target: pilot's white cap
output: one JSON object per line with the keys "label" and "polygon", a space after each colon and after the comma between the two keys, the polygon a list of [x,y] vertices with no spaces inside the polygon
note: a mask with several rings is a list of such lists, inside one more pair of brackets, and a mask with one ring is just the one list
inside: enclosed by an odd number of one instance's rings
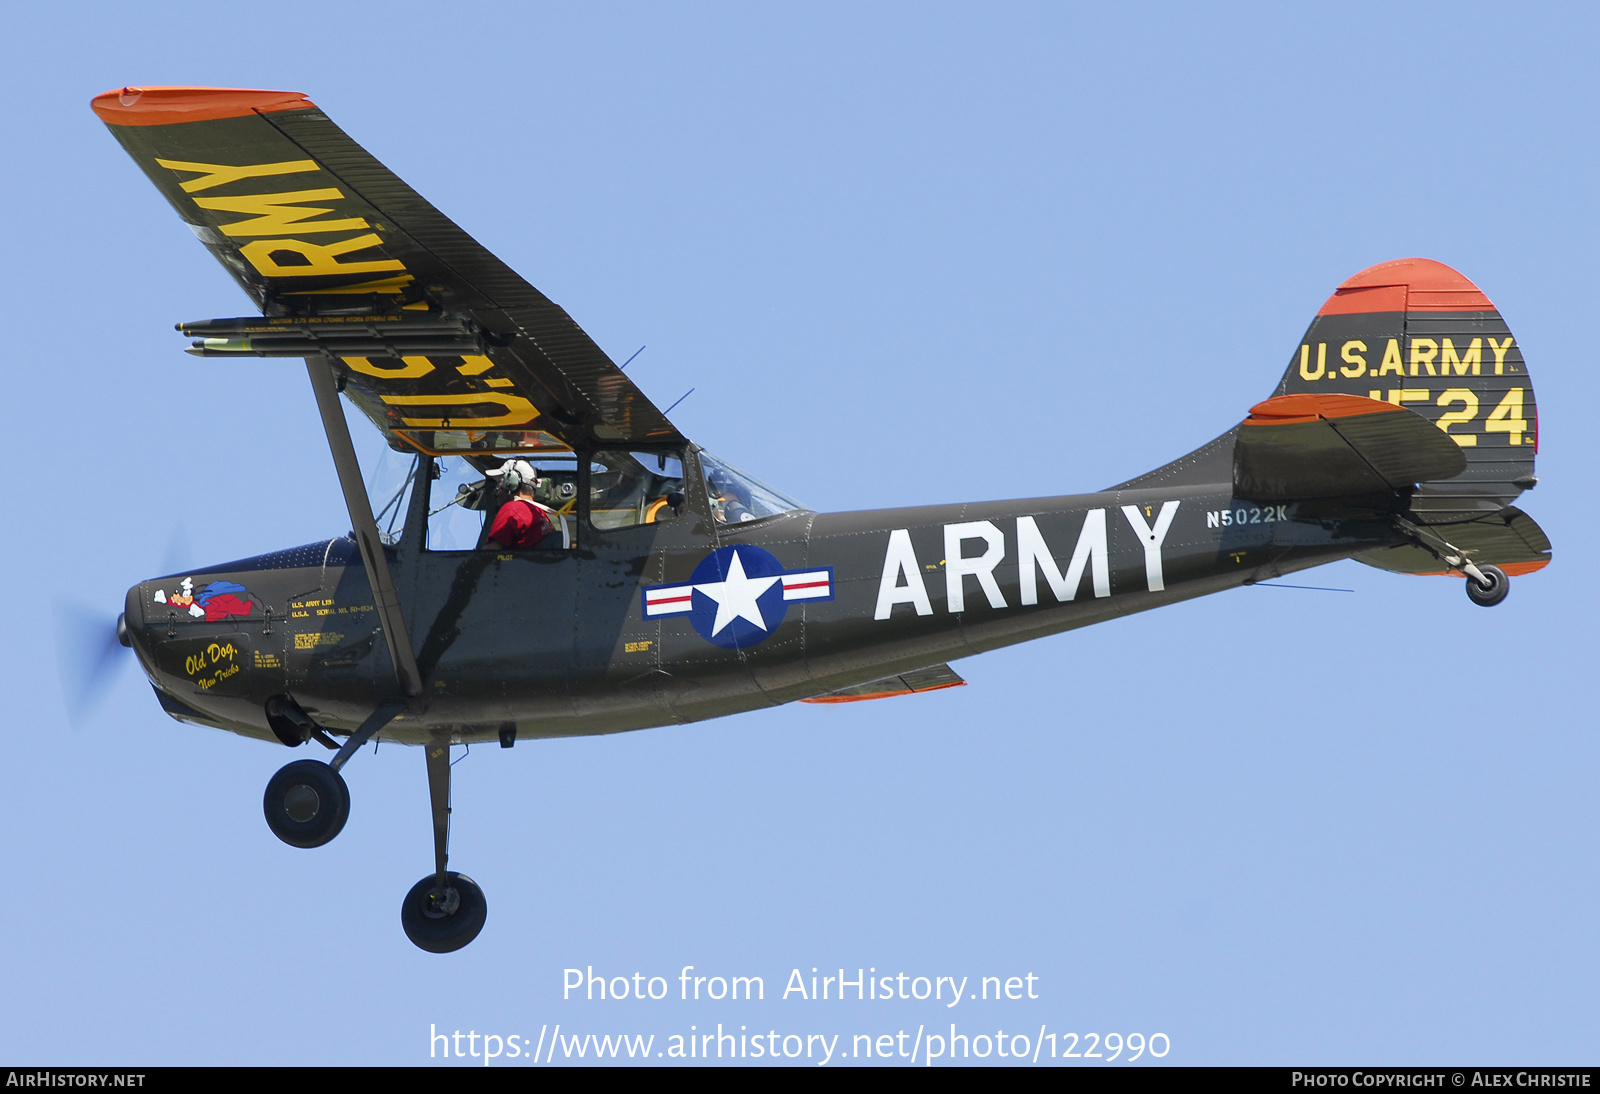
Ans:
{"label": "pilot's white cap", "polygon": [[514,472],[521,481],[521,485],[530,488],[535,484],[539,477],[537,472],[531,464],[524,460],[517,459],[508,461],[498,468],[487,471],[486,476],[497,477],[503,476],[509,472]]}

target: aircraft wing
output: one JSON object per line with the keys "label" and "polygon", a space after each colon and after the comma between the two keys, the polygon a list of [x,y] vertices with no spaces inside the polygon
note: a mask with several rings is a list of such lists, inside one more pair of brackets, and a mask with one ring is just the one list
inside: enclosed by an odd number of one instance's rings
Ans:
{"label": "aircraft wing", "polygon": [[197,236],[260,307],[265,318],[184,325],[205,356],[244,352],[327,357],[341,387],[392,441],[431,451],[501,450],[599,442],[680,443],[681,434],[569,316],[399,179],[299,93],[212,88],[124,88],[95,97],[92,108]]}

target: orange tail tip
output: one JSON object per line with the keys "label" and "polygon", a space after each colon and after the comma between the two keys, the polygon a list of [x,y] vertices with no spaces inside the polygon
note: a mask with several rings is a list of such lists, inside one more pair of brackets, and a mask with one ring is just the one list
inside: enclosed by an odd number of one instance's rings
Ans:
{"label": "orange tail tip", "polygon": [[1494,306],[1483,292],[1466,277],[1444,263],[1422,258],[1407,258],[1383,263],[1367,268],[1341,284],[1318,312],[1318,316],[1393,312],[1495,311]]}
{"label": "orange tail tip", "polygon": [[310,108],[315,106],[303,93],[268,90],[192,87],[125,87],[105,92],[92,100],[91,107],[106,124],[125,126],[145,126],[173,124],[247,116],[254,113]]}

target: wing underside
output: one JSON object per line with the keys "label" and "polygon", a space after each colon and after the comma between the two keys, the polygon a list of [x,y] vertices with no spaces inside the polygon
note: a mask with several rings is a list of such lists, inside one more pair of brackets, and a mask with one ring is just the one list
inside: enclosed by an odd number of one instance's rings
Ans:
{"label": "wing underside", "polygon": [[[249,344],[289,330],[305,336],[304,355],[329,359],[342,389],[394,443],[432,451],[499,450],[601,442],[682,443],[672,424],[567,314],[416,193],[336,126],[315,105],[296,93],[200,88],[126,88],[96,97],[93,107],[122,146],[263,312],[262,329],[215,340],[217,354],[263,352]],[[339,323],[378,326],[368,342],[332,337]],[[383,337],[387,333],[415,334],[430,323],[447,338]]]}

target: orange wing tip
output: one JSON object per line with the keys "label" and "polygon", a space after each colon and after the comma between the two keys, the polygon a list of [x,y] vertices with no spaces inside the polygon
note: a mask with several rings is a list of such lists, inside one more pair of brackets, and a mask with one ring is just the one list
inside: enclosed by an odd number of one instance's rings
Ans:
{"label": "orange wing tip", "polygon": [[825,704],[856,702],[923,693],[954,687],[966,686],[966,681],[954,681],[913,690],[896,690],[855,695],[835,696],[824,696],[802,699],[802,703]]}
{"label": "orange wing tip", "polygon": [[1369,267],[1343,282],[1318,312],[1318,316],[1413,311],[1494,311],[1494,305],[1470,280],[1445,264],[1423,258],[1406,258]]}
{"label": "orange wing tip", "polygon": [[301,93],[269,90],[192,87],[124,87],[100,94],[91,101],[92,110],[107,124],[125,126],[164,125],[247,116],[254,113],[309,108],[316,106]]}
{"label": "orange wing tip", "polygon": [[1400,406],[1366,397],[1341,394],[1304,393],[1273,397],[1252,407],[1244,425],[1282,425],[1397,411],[1403,410]]}

